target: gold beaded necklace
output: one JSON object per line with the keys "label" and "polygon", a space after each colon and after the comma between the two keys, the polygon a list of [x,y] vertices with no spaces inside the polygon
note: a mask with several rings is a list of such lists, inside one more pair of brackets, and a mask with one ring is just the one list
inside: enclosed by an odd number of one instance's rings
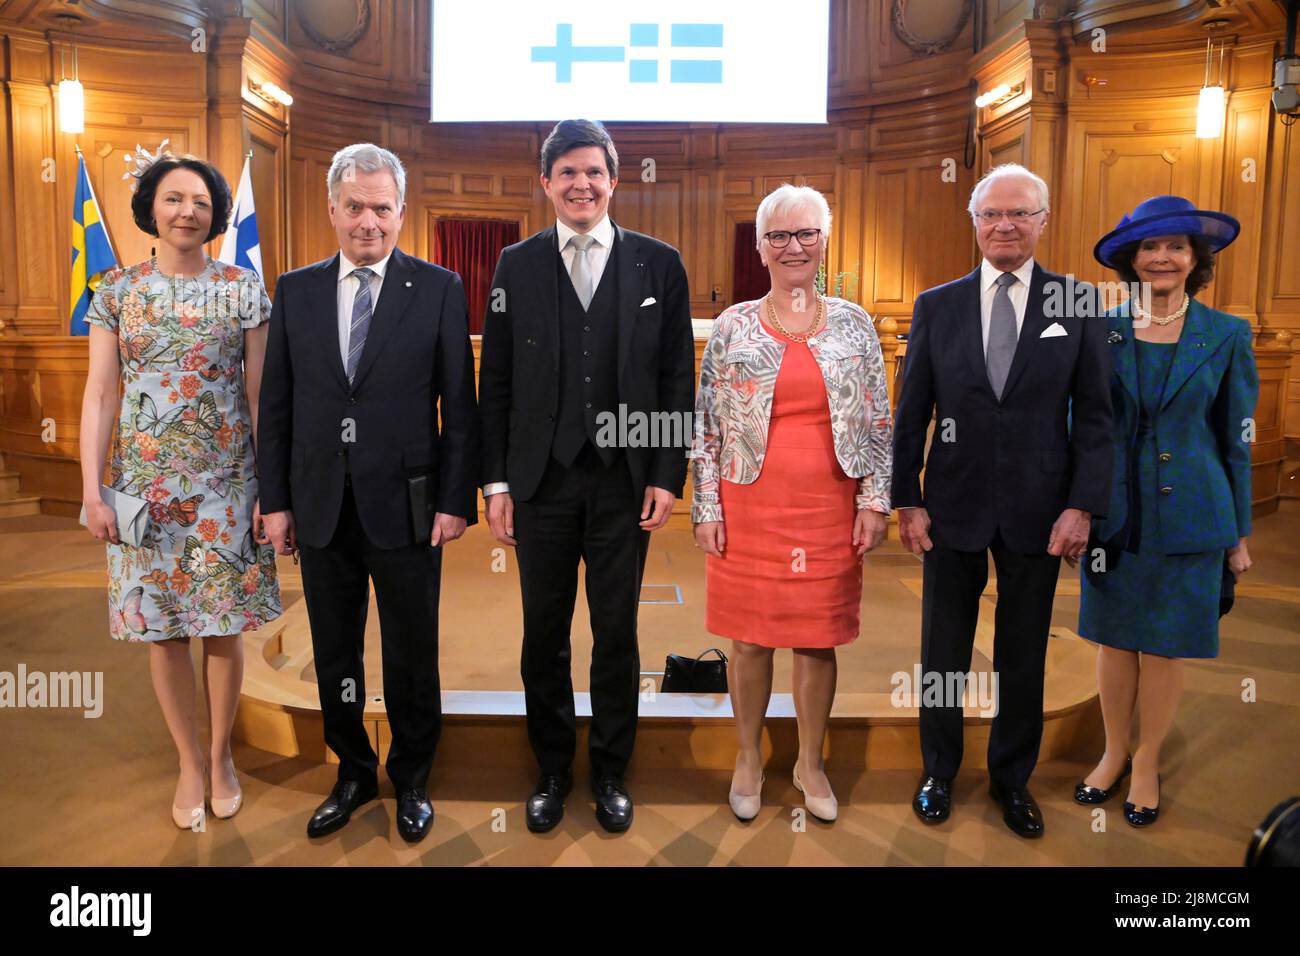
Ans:
{"label": "gold beaded necklace", "polygon": [[793,341],[803,343],[815,334],[821,323],[824,312],[824,297],[816,293],[817,307],[813,321],[809,327],[800,333],[794,333],[786,329],[780,321],[770,293],[766,296],[768,314],[773,326]]}

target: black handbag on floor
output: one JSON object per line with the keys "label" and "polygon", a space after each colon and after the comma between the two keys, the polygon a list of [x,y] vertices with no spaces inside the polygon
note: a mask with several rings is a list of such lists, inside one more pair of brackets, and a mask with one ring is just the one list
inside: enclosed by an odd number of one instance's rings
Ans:
{"label": "black handbag on floor", "polygon": [[[727,657],[718,648],[710,648],[694,659],[675,654],[667,655],[661,691],[665,693],[728,693]],[[716,654],[718,660],[704,660],[705,655]]]}

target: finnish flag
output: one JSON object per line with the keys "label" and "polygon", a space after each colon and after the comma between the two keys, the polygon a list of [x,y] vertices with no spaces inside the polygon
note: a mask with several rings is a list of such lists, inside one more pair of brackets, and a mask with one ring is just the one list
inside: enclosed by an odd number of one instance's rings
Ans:
{"label": "finnish flag", "polygon": [[265,288],[265,284],[250,170],[251,159],[246,158],[239,184],[229,225],[224,237],[218,260],[227,263],[251,269],[256,272]]}

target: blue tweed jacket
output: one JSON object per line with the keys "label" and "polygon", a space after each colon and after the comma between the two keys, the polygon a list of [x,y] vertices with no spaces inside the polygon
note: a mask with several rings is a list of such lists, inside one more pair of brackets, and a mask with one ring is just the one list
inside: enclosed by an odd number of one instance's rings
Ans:
{"label": "blue tweed jacket", "polygon": [[[1158,414],[1152,424],[1157,439],[1159,487],[1157,496],[1161,535],[1167,554],[1204,552],[1233,546],[1251,531],[1251,446],[1259,384],[1249,322],[1192,300],[1175,353]],[[1115,453],[1110,507],[1105,517],[1097,519],[1093,533],[1104,542],[1123,548],[1131,527],[1130,512],[1140,498],[1130,484],[1137,472],[1132,456],[1136,453],[1139,418],[1136,348],[1128,302],[1108,312]]]}

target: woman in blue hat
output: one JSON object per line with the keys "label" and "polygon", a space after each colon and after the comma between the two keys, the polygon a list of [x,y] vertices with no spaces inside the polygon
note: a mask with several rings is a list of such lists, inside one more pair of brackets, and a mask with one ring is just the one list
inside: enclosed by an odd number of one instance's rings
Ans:
{"label": "woman in blue hat", "polygon": [[[1131,771],[1125,819],[1135,827],[1155,822],[1160,804],[1159,753],[1174,717],[1182,687],[1181,660],[1217,657],[1221,593],[1226,575],[1239,576],[1251,566],[1246,542],[1251,528],[1251,454],[1258,383],[1250,323],[1196,301],[1194,296],[1212,280],[1215,254],[1237,238],[1239,222],[1225,213],[1200,210],[1181,196],[1160,196],[1146,200],[1097,243],[1093,254],[1138,293],[1108,313],[1116,446],[1109,513],[1095,521],[1083,572],[1079,634],[1099,645],[1098,678],[1107,745],[1099,764],[1076,786],[1076,802],[1099,805],[1113,795]],[[1137,747],[1129,757],[1130,735],[1136,714],[1141,716]]]}

